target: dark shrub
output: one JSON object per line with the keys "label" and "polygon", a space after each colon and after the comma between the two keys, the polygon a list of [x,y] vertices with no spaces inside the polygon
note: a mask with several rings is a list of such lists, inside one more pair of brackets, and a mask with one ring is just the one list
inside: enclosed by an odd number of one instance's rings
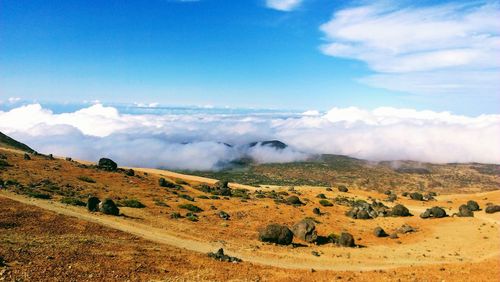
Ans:
{"label": "dark shrub", "polygon": [[325,199],[328,197],[324,196],[326,195],[322,193],[320,195],[319,193],[316,197],[321,199]]}
{"label": "dark shrub", "polygon": [[99,209],[102,213],[110,215],[115,215],[115,216],[119,215],[119,209],[112,199],[107,198],[102,202],[99,205]]}
{"label": "dark shrub", "polygon": [[30,197],[42,199],[51,199],[52,197],[52,196],[48,194],[35,191],[31,191],[26,194]]}
{"label": "dark shrub", "polygon": [[329,206],[333,206],[333,204],[329,201],[325,199],[323,199],[319,201],[319,205],[320,203],[321,205],[326,207]]}
{"label": "dark shrub", "polygon": [[101,158],[98,162],[97,168],[108,171],[116,171],[117,169],[117,165],[115,162],[108,158]]}
{"label": "dark shrub", "polygon": [[230,219],[230,215],[227,213],[223,211],[219,211],[218,216],[219,214],[219,217],[225,220],[229,220]]}
{"label": "dark shrub", "polygon": [[23,157],[25,161],[26,160],[31,160],[31,158],[29,154],[25,153]]}
{"label": "dark shrub", "polygon": [[174,219],[178,219],[183,217],[182,216],[181,214],[177,212],[174,212],[170,214],[170,218]]}
{"label": "dark shrub", "polygon": [[175,188],[178,186],[174,183],[169,181],[164,178],[160,178],[159,181],[159,186],[169,188]]}
{"label": "dark shrub", "polygon": [[403,192],[402,195],[404,197],[406,197],[410,194],[407,192]]}
{"label": "dark shrub", "polygon": [[292,243],[293,237],[294,236],[292,232],[287,226],[276,224],[271,224],[259,232],[259,240],[263,242],[269,242],[277,244],[286,245],[288,245]]}
{"label": "dark shrub", "polygon": [[186,185],[190,184],[188,183],[182,179],[177,178],[176,180],[175,178],[175,183],[181,185]]}
{"label": "dark shrub", "polygon": [[89,197],[87,203],[87,209],[90,211],[94,212],[99,210],[99,206],[100,200],[96,197]]}
{"label": "dark shrub", "polygon": [[431,209],[431,213],[432,217],[436,218],[440,218],[445,217],[447,216],[446,212],[443,208],[439,207],[432,207]]}
{"label": "dark shrub", "polygon": [[198,221],[198,215],[197,215],[193,213],[190,212],[186,213],[186,217],[185,215],[186,219],[187,219],[191,221],[196,222]]}
{"label": "dark shrub", "polygon": [[61,203],[69,205],[78,206],[86,206],[86,203],[76,198],[66,197],[60,200]]}
{"label": "dark shrub", "polygon": [[87,176],[78,176],[77,179],[88,183],[95,183],[97,182],[93,179]]}
{"label": "dark shrub", "polygon": [[201,212],[204,210],[200,208],[199,207],[192,204],[182,204],[178,206],[180,207],[179,208],[188,210],[192,212],[199,213],[197,212]]}
{"label": "dark shrub", "polygon": [[209,197],[205,195],[200,195],[198,196],[197,197],[197,198],[202,199],[209,199]]}
{"label": "dark shrub", "polygon": [[121,200],[117,203],[121,206],[129,207],[134,208],[145,208],[146,206],[142,203],[136,199],[123,199],[125,200]]}
{"label": "dark shrub", "polygon": [[135,171],[133,169],[129,169],[125,171],[125,174],[128,176],[134,176],[135,175]]}
{"label": "dark shrub", "polygon": [[189,201],[194,201],[194,197],[193,199],[191,196],[184,194],[180,194],[179,197],[185,199]]}

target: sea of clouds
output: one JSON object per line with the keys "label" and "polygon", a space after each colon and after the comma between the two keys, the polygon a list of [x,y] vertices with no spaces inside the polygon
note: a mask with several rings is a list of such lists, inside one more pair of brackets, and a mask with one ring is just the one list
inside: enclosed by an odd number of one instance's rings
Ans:
{"label": "sea of clouds", "polygon": [[[475,117],[456,115],[446,112],[421,111],[386,107],[368,110],[353,107],[345,108],[334,108],[325,113],[314,111],[287,114],[267,112],[210,112],[194,109],[187,112],[165,113],[161,111],[146,113],[127,113],[116,108],[98,103],[73,111],[57,113],[39,104],[28,104],[0,111],[0,131],[27,144],[39,152],[94,161],[102,157],[110,157],[124,166],[159,167],[173,169],[204,170],[220,169],[233,161],[247,156],[260,163],[288,162],[304,160],[317,154],[339,154],[376,161],[387,160],[411,160],[436,163],[463,162],[500,163],[500,115],[482,115]],[[247,146],[250,142],[276,139],[286,143],[288,147],[282,150],[267,146]]]}

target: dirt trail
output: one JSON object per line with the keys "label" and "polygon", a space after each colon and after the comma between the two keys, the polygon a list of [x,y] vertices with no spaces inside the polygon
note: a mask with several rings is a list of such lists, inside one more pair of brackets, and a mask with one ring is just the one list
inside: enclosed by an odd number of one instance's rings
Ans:
{"label": "dirt trail", "polygon": [[[155,242],[189,250],[197,252],[205,253],[213,251],[222,246],[220,243],[213,242],[205,242],[184,238],[179,234],[174,234],[168,230],[157,228],[122,217],[118,217],[108,216],[96,213],[89,213],[81,208],[68,206],[55,202],[24,197],[19,195],[4,191],[0,191],[0,196],[14,200],[25,204],[32,205],[61,214],[74,217],[115,229]],[[442,259],[437,259],[421,261],[412,259],[384,260],[379,260],[367,262],[361,264],[337,263],[325,257],[321,259],[315,258],[303,257],[284,248],[283,254],[266,254],[261,252],[256,255],[255,252],[239,248],[235,250],[228,246],[224,246],[226,252],[230,255],[239,257],[248,262],[277,267],[291,269],[309,269],[313,268],[319,270],[342,270],[353,271],[383,269],[388,269],[411,265],[419,265],[443,263]],[[491,252],[483,254],[469,261],[479,261],[500,255],[500,249],[493,249]],[[385,246],[371,248],[378,252],[383,251]],[[491,221],[488,217],[481,216],[477,219]],[[362,251],[361,249],[353,249],[352,252]],[[281,255],[278,259],[275,255]],[[411,246],[415,247],[416,243]]]}

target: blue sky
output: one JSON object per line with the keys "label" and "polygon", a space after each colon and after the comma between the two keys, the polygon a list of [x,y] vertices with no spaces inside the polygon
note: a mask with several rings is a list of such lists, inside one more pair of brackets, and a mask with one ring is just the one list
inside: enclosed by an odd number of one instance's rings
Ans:
{"label": "blue sky", "polygon": [[104,102],[147,103],[157,102],[164,105],[206,105],[242,107],[327,110],[333,107],[357,106],[363,108],[386,106],[442,111],[447,110],[461,114],[500,113],[500,79],[498,61],[500,28],[492,19],[500,15],[498,2],[452,2],[420,1],[418,6],[409,3],[384,1],[379,3],[358,1],[288,0],[268,0],[228,1],[218,0],[183,1],[165,0],[131,1],[20,1],[1,0],[0,8],[0,101],[12,97],[45,102],[80,102],[86,100],[99,100]]}

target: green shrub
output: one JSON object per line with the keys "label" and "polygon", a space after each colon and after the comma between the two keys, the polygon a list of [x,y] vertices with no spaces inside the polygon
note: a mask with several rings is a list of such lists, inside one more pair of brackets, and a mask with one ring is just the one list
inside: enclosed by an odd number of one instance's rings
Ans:
{"label": "green shrub", "polygon": [[186,216],[187,219],[191,221],[196,222],[198,221],[198,216],[196,214],[192,213],[187,213]]}
{"label": "green shrub", "polygon": [[155,205],[165,207],[169,207],[168,204],[167,204],[164,202],[158,199],[154,199],[154,201]]}
{"label": "green shrub", "polygon": [[170,218],[174,219],[178,219],[183,217],[182,216],[181,214],[177,212],[174,212],[170,214]]}
{"label": "green shrub", "polygon": [[86,206],[86,203],[76,198],[69,197],[65,197],[60,200],[61,203],[69,205],[78,206]]}
{"label": "green shrub", "polygon": [[119,201],[118,200],[118,205],[121,206],[133,208],[145,208],[146,206],[142,203],[136,199],[124,199]]}
{"label": "green shrub", "polygon": [[36,191],[31,191],[26,194],[30,197],[42,199],[50,199],[53,197],[50,195],[45,193],[41,193]]}
{"label": "green shrub", "polygon": [[177,178],[175,181],[176,184],[183,185],[189,185],[189,183],[188,183],[182,179]]}
{"label": "green shrub", "polygon": [[209,197],[205,195],[200,195],[198,196],[197,197],[197,198],[202,199],[209,199]]}
{"label": "green shrub", "polygon": [[186,209],[192,212],[199,213],[197,212],[201,212],[204,210],[200,208],[199,207],[192,204],[182,204],[178,206],[180,207],[178,208],[185,209]]}
{"label": "green shrub", "polygon": [[327,206],[333,206],[333,204],[329,201],[325,199],[320,200],[319,202],[321,205],[326,207]]}
{"label": "green shrub", "polygon": [[87,176],[78,176],[77,179],[78,179],[85,182],[90,183],[95,183],[97,182],[93,179]]}
{"label": "green shrub", "polygon": [[179,197],[185,199],[189,201],[195,201],[193,200],[195,199],[190,196],[185,194],[181,194],[180,196],[179,194]]}

